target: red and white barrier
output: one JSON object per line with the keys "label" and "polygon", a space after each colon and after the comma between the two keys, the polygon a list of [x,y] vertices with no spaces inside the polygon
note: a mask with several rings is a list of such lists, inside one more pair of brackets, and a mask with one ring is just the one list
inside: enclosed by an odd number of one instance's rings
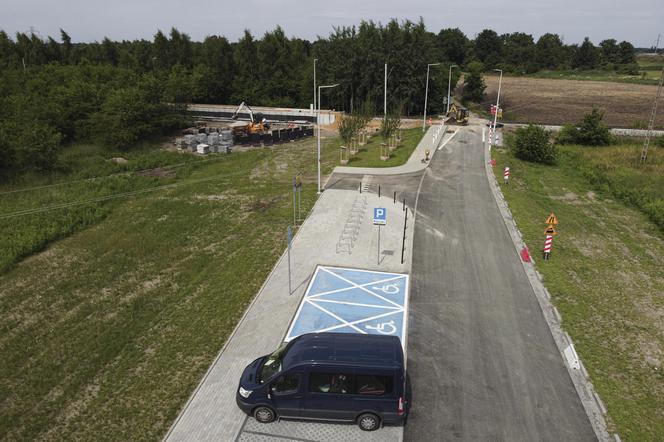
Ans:
{"label": "red and white barrier", "polygon": [[552,249],[553,236],[551,235],[546,235],[544,247],[544,259],[547,260],[550,253]]}

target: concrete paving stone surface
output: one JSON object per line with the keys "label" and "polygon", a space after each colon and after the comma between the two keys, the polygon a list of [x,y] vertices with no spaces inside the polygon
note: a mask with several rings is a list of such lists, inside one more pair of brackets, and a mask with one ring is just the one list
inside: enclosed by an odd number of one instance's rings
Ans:
{"label": "concrete paving stone surface", "polygon": [[355,441],[372,442],[395,441],[400,440],[402,427],[386,426],[375,431],[371,432],[362,431],[356,424],[323,424],[316,422],[285,420],[268,424],[262,424],[252,419],[247,419],[243,429],[236,441],[242,442],[259,441],[282,442],[286,440],[320,442],[346,442]]}
{"label": "concrete paving stone surface", "polygon": [[424,176],[417,207],[411,282],[408,369],[412,385],[412,406],[404,435],[406,441],[591,441],[597,439],[559,352],[490,190],[484,166],[484,147],[482,143],[482,126],[463,127],[434,157]]}
{"label": "concrete paving stone surface", "polygon": [[[273,352],[282,341],[317,265],[324,265],[399,273],[408,273],[413,232],[412,214],[409,208],[405,262],[401,264],[401,250],[404,227],[404,214],[401,204],[394,204],[392,198],[369,193],[361,194],[367,200],[358,234],[350,253],[337,253],[337,243],[353,206],[359,195],[358,191],[337,190],[331,189],[323,193],[306,221],[297,233],[292,243],[291,257],[293,293],[288,294],[288,262],[284,253],[236,329],[164,438],[168,441],[232,441],[238,436],[246,420],[251,421],[235,404],[235,395],[241,373],[245,366],[255,358]],[[377,266],[377,228],[372,223],[373,207],[384,207],[388,210],[386,226],[381,227],[381,263]],[[383,435],[386,440],[394,440],[385,427],[371,434]],[[401,435],[403,427],[396,427],[396,433]]]}

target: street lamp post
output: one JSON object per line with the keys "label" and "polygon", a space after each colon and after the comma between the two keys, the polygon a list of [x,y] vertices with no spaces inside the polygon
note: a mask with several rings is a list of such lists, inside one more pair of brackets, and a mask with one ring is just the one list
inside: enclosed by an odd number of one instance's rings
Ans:
{"label": "street lamp post", "polygon": [[493,128],[492,137],[493,139],[491,144],[495,144],[496,134],[497,119],[499,107],[499,103],[500,97],[501,87],[503,71],[500,69],[492,69],[495,71],[500,72],[500,75],[498,91],[496,105],[494,117]]}
{"label": "street lamp post", "polygon": [[320,97],[321,89],[326,88],[332,88],[340,85],[338,84],[318,86],[318,97],[317,102],[318,106],[317,113],[317,194],[321,194],[321,156],[320,152],[321,148],[320,127]]}
{"label": "street lamp post", "polygon": [[448,88],[447,99],[446,116],[449,112],[451,95],[451,69],[454,67],[459,67],[456,65],[452,65],[449,67],[448,82]]}
{"label": "street lamp post", "polygon": [[424,108],[423,125],[422,129],[423,133],[425,131],[426,121],[427,104],[428,100],[428,90],[429,74],[429,70],[431,66],[434,66],[442,64],[440,63],[434,63],[432,64],[428,64],[427,67],[426,88],[425,86],[425,99]]}
{"label": "street lamp post", "polygon": [[315,112],[317,108],[316,91],[316,63],[318,59],[314,57],[313,64],[313,109]]}

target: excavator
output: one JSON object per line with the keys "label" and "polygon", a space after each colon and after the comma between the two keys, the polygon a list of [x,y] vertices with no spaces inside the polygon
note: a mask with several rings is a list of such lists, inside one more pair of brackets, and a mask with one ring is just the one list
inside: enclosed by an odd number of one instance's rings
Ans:
{"label": "excavator", "polygon": [[243,101],[237,108],[232,117],[233,120],[237,120],[240,112],[244,109],[246,109],[250,118],[250,122],[237,122],[232,124],[231,127],[234,135],[240,135],[244,134],[248,135],[253,134],[261,134],[270,129],[270,124],[266,118],[258,112],[255,117],[252,108]]}
{"label": "excavator", "polygon": [[453,103],[449,111],[446,116],[447,118],[446,122],[449,124],[464,125],[468,125],[469,119],[469,113],[468,109],[460,106],[455,103]]}

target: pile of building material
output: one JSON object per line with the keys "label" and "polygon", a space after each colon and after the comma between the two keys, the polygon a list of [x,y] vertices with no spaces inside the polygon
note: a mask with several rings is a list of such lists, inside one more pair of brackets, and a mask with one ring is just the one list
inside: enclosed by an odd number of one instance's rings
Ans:
{"label": "pile of building material", "polygon": [[222,130],[221,132],[211,131],[209,133],[201,132],[197,134],[187,134],[183,137],[177,139],[175,143],[178,148],[191,152],[195,152],[200,154],[215,153],[229,153],[233,143],[233,136],[231,130]]}

